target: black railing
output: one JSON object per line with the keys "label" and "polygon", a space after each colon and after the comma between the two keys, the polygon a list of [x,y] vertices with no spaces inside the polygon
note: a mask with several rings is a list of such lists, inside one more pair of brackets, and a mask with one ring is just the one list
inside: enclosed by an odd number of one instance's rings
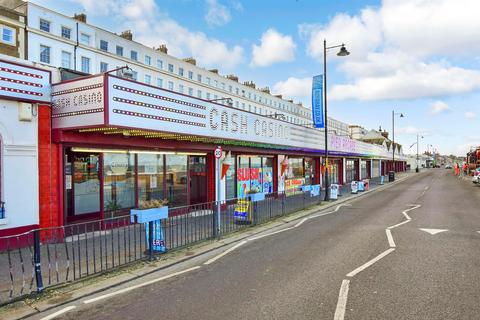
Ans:
{"label": "black railing", "polygon": [[[43,288],[70,282],[127,265],[135,261],[151,259],[156,252],[150,251],[147,239],[148,223],[132,223],[129,215],[67,225],[59,227],[43,228],[12,236],[0,237],[0,304],[8,303],[20,297],[36,292],[41,292]],[[310,192],[303,192],[299,190],[288,194],[282,193],[267,194],[264,201],[252,202],[248,201],[248,219],[240,220],[234,214],[241,206],[240,199],[169,208],[169,217],[158,222],[163,237],[162,241],[166,250],[173,250],[224,235],[317,205],[321,202],[322,195],[312,196]],[[346,184],[341,191],[341,195],[346,195],[351,191]],[[370,187],[377,185],[380,179],[372,179]]]}

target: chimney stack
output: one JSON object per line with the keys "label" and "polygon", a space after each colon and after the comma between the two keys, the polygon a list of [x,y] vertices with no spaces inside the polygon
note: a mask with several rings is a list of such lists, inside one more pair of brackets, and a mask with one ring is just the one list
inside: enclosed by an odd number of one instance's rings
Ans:
{"label": "chimney stack", "polygon": [[73,18],[78,21],[85,23],[87,22],[87,18],[86,14],[82,13],[80,14],[74,14],[74,17]]}
{"label": "chimney stack", "polygon": [[218,74],[218,69],[210,69],[209,71],[213,73]]}
{"label": "chimney stack", "polygon": [[386,139],[388,139],[389,133],[385,130],[386,131],[382,131],[380,132],[382,136]]}
{"label": "chimney stack", "polygon": [[188,57],[190,58],[185,58],[182,60],[193,65],[196,66],[196,60],[192,57]]}
{"label": "chimney stack", "polygon": [[263,87],[265,88],[261,88],[260,91],[266,93],[270,94],[270,90],[269,87]]}
{"label": "chimney stack", "polygon": [[231,74],[232,75],[227,75],[227,78],[234,81],[238,82],[238,76]]}
{"label": "chimney stack", "polygon": [[119,35],[123,38],[131,41],[132,39],[133,41],[133,35],[131,31],[132,30],[128,30],[124,31]]}
{"label": "chimney stack", "polygon": [[256,88],[256,84],[252,81],[247,81],[243,83],[245,84],[244,85],[254,89]]}
{"label": "chimney stack", "polygon": [[283,96],[280,94],[274,96],[278,98],[280,99],[283,99]]}
{"label": "chimney stack", "polygon": [[166,44],[161,44],[156,50],[156,51],[161,52],[165,54],[168,54],[168,49]]}

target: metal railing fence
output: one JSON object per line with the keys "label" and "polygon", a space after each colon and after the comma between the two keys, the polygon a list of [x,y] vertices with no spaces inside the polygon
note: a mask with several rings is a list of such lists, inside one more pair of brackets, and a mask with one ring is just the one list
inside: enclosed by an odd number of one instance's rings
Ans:
{"label": "metal railing fence", "polygon": [[[132,262],[153,258],[147,240],[148,224],[132,223],[129,215],[116,217],[49,228],[38,229],[12,236],[0,237],[0,305],[35,292],[41,292],[44,288],[75,281],[79,279],[127,265]],[[177,249],[234,232],[250,226],[267,222],[277,217],[286,215],[319,204],[324,198],[324,190],[318,196],[311,196],[310,192],[295,191],[288,194],[282,193],[267,194],[264,201],[249,202],[251,219],[246,221],[240,221],[233,216],[240,199],[169,208],[170,216],[160,222],[164,244],[167,250]],[[346,194],[350,192],[349,186],[344,186],[340,194]],[[379,179],[371,179],[371,187],[379,184]]]}

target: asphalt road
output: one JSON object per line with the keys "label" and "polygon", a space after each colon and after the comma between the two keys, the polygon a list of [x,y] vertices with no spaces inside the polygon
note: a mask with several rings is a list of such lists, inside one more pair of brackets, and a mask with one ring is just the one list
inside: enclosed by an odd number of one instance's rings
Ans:
{"label": "asphalt road", "polygon": [[[480,189],[453,176],[451,170],[432,169],[382,191],[372,193],[353,202],[351,207],[343,207],[331,214],[309,219],[292,229],[243,243],[227,254],[218,257],[219,252],[195,259],[187,264],[176,266],[176,271],[199,266],[191,271],[120,294],[114,289],[91,297],[100,299],[91,303],[77,302],[75,309],[57,318],[66,319],[335,319],[370,319],[480,319],[480,313],[480,225]],[[386,255],[352,276],[351,272],[383,253]],[[349,291],[341,293],[341,286],[344,281],[349,282]],[[386,228],[401,224],[390,229],[392,242],[387,241]],[[209,264],[203,264],[213,258],[219,258]],[[447,230],[435,234],[433,229]],[[111,293],[112,297],[100,297],[106,293]]]}

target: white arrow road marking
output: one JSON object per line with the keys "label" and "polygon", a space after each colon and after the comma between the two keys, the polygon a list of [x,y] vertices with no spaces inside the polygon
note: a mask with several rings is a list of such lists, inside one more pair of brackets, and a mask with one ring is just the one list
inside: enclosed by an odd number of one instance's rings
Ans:
{"label": "white arrow road marking", "polygon": [[448,229],[431,229],[423,228],[419,228],[419,229],[428,233],[432,235],[436,235],[435,234],[448,231]]}
{"label": "white arrow road marking", "polygon": [[480,231],[477,231],[477,233],[480,233]]}

